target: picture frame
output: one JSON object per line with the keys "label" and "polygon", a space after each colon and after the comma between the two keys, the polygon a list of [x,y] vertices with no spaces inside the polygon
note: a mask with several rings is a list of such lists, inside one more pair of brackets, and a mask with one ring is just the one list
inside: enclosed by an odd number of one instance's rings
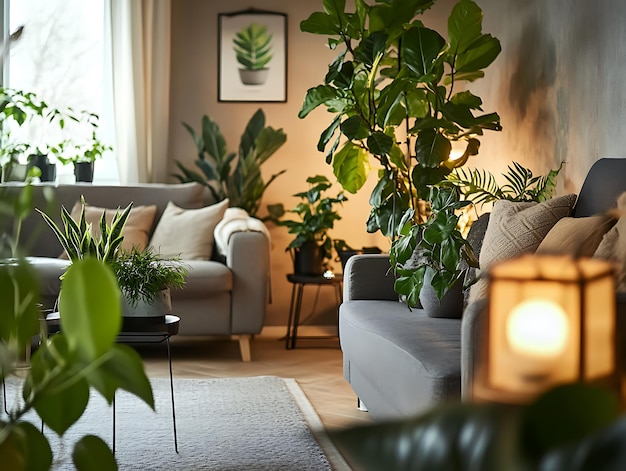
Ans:
{"label": "picture frame", "polygon": [[252,9],[229,13],[219,13],[218,19],[218,102],[287,102],[287,15],[284,13]]}

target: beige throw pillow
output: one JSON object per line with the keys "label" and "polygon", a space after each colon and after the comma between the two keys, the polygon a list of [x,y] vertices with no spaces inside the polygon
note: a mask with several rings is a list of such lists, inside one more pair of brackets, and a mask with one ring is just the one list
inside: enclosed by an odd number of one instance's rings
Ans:
{"label": "beige throw pillow", "polygon": [[604,236],[593,256],[599,258],[605,259],[614,263],[616,282],[616,290],[619,292],[626,292],[626,193],[624,193],[617,198],[617,206],[619,218],[615,224]]}
{"label": "beige throw pillow", "polygon": [[576,199],[576,195],[570,194],[539,203],[531,202],[513,202],[505,200],[500,200],[494,203],[485,235],[479,258],[480,268],[480,278],[470,289],[469,300],[470,304],[487,296],[487,284],[486,274],[491,266],[495,263],[530,253],[534,253],[541,242],[551,229],[561,218],[569,216]]}
{"label": "beige throw pillow", "polygon": [[227,199],[213,205],[197,209],[186,209],[180,208],[170,201],[156,227],[149,244],[163,257],[179,257],[184,260],[209,260],[212,254],[214,239],[214,231],[216,226],[221,220],[229,204],[229,200]]}
{"label": "beige throw pillow", "polygon": [[[132,208],[122,232],[124,238],[121,245],[121,249],[127,251],[131,251],[134,246],[140,251],[145,249],[148,243],[154,221],[157,211],[157,205],[152,205],[148,206],[137,206]],[[92,236],[99,239],[101,235],[99,222],[103,212],[106,211],[106,218],[107,224],[111,224],[114,216],[117,211],[123,212],[124,208],[110,209],[87,205],[85,207],[85,219],[87,223],[92,225]],[[76,202],[72,208],[71,215],[74,220],[78,222],[81,211],[81,202]],[[64,251],[62,258],[67,258]]]}
{"label": "beige throw pillow", "polygon": [[615,223],[615,219],[609,216],[601,215],[585,217],[578,218],[566,217],[559,220],[542,241],[536,251],[537,254],[568,254],[577,257],[591,257],[595,252],[601,242],[603,237]]}

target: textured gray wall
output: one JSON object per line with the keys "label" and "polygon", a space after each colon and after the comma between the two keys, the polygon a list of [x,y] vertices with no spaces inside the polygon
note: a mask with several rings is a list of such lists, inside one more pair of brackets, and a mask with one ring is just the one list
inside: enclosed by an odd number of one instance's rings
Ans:
{"label": "textured gray wall", "polygon": [[485,111],[500,112],[504,129],[502,133],[493,133],[483,139],[483,146],[475,164],[500,171],[512,160],[519,161],[539,173],[557,165],[562,160],[567,162],[561,177],[561,191],[578,192],[589,166],[598,158],[607,156],[618,157],[626,156],[626,135],[624,127],[626,108],[626,3],[622,0],[477,0],[484,13],[483,29],[501,40],[503,51],[495,63],[487,70],[486,78],[469,87],[485,100]]}

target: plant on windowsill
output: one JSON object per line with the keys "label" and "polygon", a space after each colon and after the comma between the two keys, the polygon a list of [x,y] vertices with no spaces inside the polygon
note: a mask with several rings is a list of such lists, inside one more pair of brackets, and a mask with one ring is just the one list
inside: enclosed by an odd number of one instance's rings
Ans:
{"label": "plant on windowsill", "polygon": [[[361,189],[368,177],[371,158],[379,163],[378,180],[370,198],[372,209],[366,226],[369,232],[379,231],[393,240],[409,232],[409,226],[417,226],[427,220],[431,196],[440,193],[432,189],[445,184],[447,175],[479,152],[479,137],[486,130],[501,131],[500,118],[496,113],[482,114],[482,100],[464,86],[460,92],[454,88],[485,76],[484,71],[499,55],[501,48],[498,39],[482,32],[482,10],[472,0],[460,0],[454,7],[448,19],[448,40],[423,24],[417,17],[434,4],[434,0],[392,0],[370,4],[363,0],[359,0],[353,13],[345,13],[345,2],[324,2],[324,11],[315,12],[300,25],[302,31],[328,36],[328,46],[338,52],[321,84],[308,90],[299,115],[302,119],[322,104],[335,116],[319,138],[318,150],[326,153],[326,161],[332,165],[334,174],[345,190],[354,193]],[[433,283],[439,285],[438,294],[440,298],[456,281],[458,275],[453,264],[459,257],[458,253],[453,259],[443,258],[447,269],[440,271],[435,260],[430,266],[434,269]],[[419,287],[423,281],[424,270],[412,269],[410,273],[399,272],[396,290],[411,280]],[[464,147],[460,158],[450,159],[453,142]],[[455,227],[448,230],[455,241],[462,237]],[[395,270],[410,270],[397,257]]]}
{"label": "plant on windowsill", "polygon": [[251,217],[257,217],[263,195],[268,186],[286,170],[273,174],[266,183],[261,175],[261,166],[286,142],[286,136],[282,129],[277,130],[265,124],[265,113],[259,108],[248,123],[240,141],[238,154],[228,152],[225,139],[218,125],[206,115],[202,117],[201,133],[196,132],[188,123],[183,123],[196,145],[198,158],[195,162],[202,172],[201,174],[187,168],[177,161],[177,166],[183,175],[173,175],[181,182],[197,182],[207,187],[216,201],[221,201],[228,198],[231,206],[245,209]]}
{"label": "plant on windowsill", "polygon": [[[7,402],[8,414],[0,419],[0,458],[3,468],[19,470],[26,469],[35,471],[52,469],[55,457],[48,440],[50,431],[62,436],[83,414],[88,404],[91,390],[95,390],[111,404],[117,389],[123,389],[135,395],[154,408],[152,390],[139,355],[130,347],[115,343],[121,326],[120,291],[110,267],[92,257],[75,260],[64,276],[60,298],[62,332],[49,338],[37,304],[39,290],[37,278],[26,259],[21,257],[18,243],[22,219],[33,211],[33,188],[27,184],[15,199],[2,191],[0,214],[13,220],[13,232],[0,257],[0,317],[2,321],[0,332],[0,362],[2,366],[2,379],[7,389],[16,387],[21,389],[20,402],[12,403],[9,396]],[[72,459],[77,469],[92,469],[94,461],[100,470],[117,470],[114,456],[106,442],[94,435],[85,435],[74,444]],[[39,336],[40,341],[27,369],[21,369],[16,381],[18,361],[32,342],[34,336]],[[39,428],[23,417],[25,413],[35,410],[48,430],[45,435]]]}
{"label": "plant on windowsill", "polygon": [[334,222],[342,218],[333,206],[342,203],[348,200],[342,191],[335,197],[324,196],[324,192],[328,190],[332,185],[325,176],[317,175],[306,180],[309,185],[309,190],[292,195],[303,199],[294,209],[286,211],[295,214],[300,218],[296,220],[276,220],[277,224],[288,228],[290,234],[295,235],[295,239],[290,243],[287,250],[294,250],[294,270],[295,274],[318,275],[323,274],[328,261],[332,258],[333,241],[328,232],[334,227]]}

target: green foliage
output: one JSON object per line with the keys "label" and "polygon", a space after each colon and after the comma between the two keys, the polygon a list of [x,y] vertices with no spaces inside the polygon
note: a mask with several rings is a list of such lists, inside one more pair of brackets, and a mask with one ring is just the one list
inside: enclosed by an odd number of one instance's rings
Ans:
{"label": "green foliage", "polygon": [[265,68],[272,58],[272,35],[268,33],[266,26],[255,23],[251,24],[239,31],[233,40],[234,46],[233,45],[237,60],[246,70],[259,70]]}
{"label": "green foliage", "polygon": [[149,247],[141,252],[135,248],[130,252],[122,252],[110,263],[118,281],[120,288],[133,307],[140,301],[151,302],[160,291],[167,288],[181,288],[185,283],[185,278],[188,272],[187,268],[181,263],[175,260],[163,260],[154,251]]}
{"label": "green foliage", "polygon": [[288,249],[301,248],[306,241],[314,241],[321,245],[323,250],[325,259],[330,259],[332,255],[333,242],[328,231],[334,227],[334,222],[342,218],[334,208],[334,204],[341,204],[348,199],[341,191],[335,198],[324,196],[325,192],[333,185],[325,176],[319,175],[307,178],[309,189],[304,192],[297,193],[293,196],[303,199],[294,209],[286,211],[298,215],[299,220],[282,220],[276,221],[277,224],[288,228],[288,232],[296,236],[294,240],[289,244]]}
{"label": "green foliage", "polygon": [[416,306],[425,277],[432,277],[431,283],[439,300],[459,280],[464,280],[469,267],[478,267],[478,261],[470,245],[457,229],[459,218],[458,211],[471,203],[459,199],[459,189],[452,184],[432,186],[429,197],[431,212],[424,222],[413,223],[411,210],[406,213],[399,227],[399,237],[393,241],[390,251],[390,260],[396,274],[395,289],[398,294],[405,295],[408,306]]}
{"label": "green foliage", "polygon": [[92,227],[85,222],[85,199],[81,195],[81,213],[78,221],[74,221],[70,214],[64,206],[61,207],[61,217],[63,224],[63,230],[44,212],[37,209],[57,237],[70,260],[74,261],[88,257],[94,257],[104,262],[108,262],[116,258],[123,239],[122,230],[124,226],[132,208],[131,202],[121,214],[118,210],[109,226],[106,221],[106,210],[102,214],[99,224],[101,236],[97,239],[92,236]]}
{"label": "green foliage", "polygon": [[357,427],[331,434],[341,451],[362,470],[368,471],[393,469],[399,471],[461,470],[578,471],[594,469],[625,469],[626,461],[623,445],[626,434],[626,423],[624,419],[617,420],[619,412],[618,401],[614,395],[597,387],[581,384],[558,386],[528,405],[514,406],[484,403],[459,403],[442,406],[415,418]]}
{"label": "green foliage", "polygon": [[475,204],[484,204],[502,199],[513,201],[530,201],[543,202],[553,197],[556,190],[556,180],[562,168],[563,163],[556,169],[551,170],[545,176],[534,176],[531,170],[524,167],[514,161],[503,176],[507,183],[500,186],[493,174],[485,170],[475,169],[470,170],[461,168],[457,169],[448,176],[449,180],[460,187],[465,197]]}
{"label": "green foliage", "polygon": [[[64,277],[59,301],[62,333],[49,337],[39,309],[38,298],[39,289],[37,276],[27,260],[21,257],[18,244],[21,222],[34,208],[32,187],[27,185],[13,201],[4,192],[0,194],[0,216],[14,218],[15,233],[4,237],[16,239],[7,243],[0,256],[0,296],[3,302],[0,308],[0,360],[2,381],[8,381],[17,371],[18,361],[32,344],[34,336],[39,336],[40,342],[30,360],[29,369],[19,371],[23,382],[21,400],[17,403],[7,402],[8,414],[0,420],[0,461],[5,469],[38,471],[52,469],[53,453],[46,436],[35,426],[23,418],[26,413],[34,409],[49,430],[62,436],[81,416],[88,404],[90,388],[96,389],[111,404],[116,390],[121,388],[137,396],[154,409],[152,390],[140,357],[131,347],[115,344],[121,326],[120,293],[114,274],[108,266],[94,257],[75,258]],[[86,436],[77,443],[73,454],[74,464],[78,469],[117,470],[114,456],[104,441],[96,437]]]}
{"label": "green foliage", "polygon": [[197,182],[207,187],[217,202],[228,198],[231,206],[243,208],[252,216],[256,216],[265,190],[276,178],[285,172],[285,170],[273,175],[265,182],[261,173],[261,165],[279,149],[287,140],[284,132],[265,125],[265,113],[259,108],[251,118],[241,138],[238,154],[228,152],[225,139],[218,125],[205,114],[202,119],[201,133],[197,133],[189,124],[182,123],[190,134],[197,148],[198,158],[195,162],[202,173],[188,169],[179,162],[176,164],[183,175],[173,175],[182,182]]}
{"label": "green foliage", "polygon": [[[379,180],[371,196],[372,209],[367,226],[369,232],[381,230],[383,234],[394,238],[399,216],[412,207],[417,221],[420,217],[417,201],[428,197],[430,187],[443,181],[453,168],[464,164],[470,156],[478,153],[479,142],[477,138],[486,130],[501,130],[500,119],[496,113],[481,114],[482,100],[467,90],[456,92],[455,86],[481,77],[500,52],[500,42],[495,38],[482,32],[482,11],[472,0],[462,0],[453,8],[448,21],[448,40],[416,18],[433,5],[434,0],[392,0],[371,4],[361,0],[355,2],[355,12],[345,12],[345,2],[324,2],[324,11],[314,13],[300,25],[302,31],[329,36],[328,45],[338,52],[321,84],[308,90],[299,115],[302,119],[322,104],[334,115],[330,126],[322,132],[318,145],[345,190],[354,193],[364,185],[370,168],[370,156],[380,165]],[[465,143],[465,152],[461,158],[453,161],[449,159],[453,141]]]}

